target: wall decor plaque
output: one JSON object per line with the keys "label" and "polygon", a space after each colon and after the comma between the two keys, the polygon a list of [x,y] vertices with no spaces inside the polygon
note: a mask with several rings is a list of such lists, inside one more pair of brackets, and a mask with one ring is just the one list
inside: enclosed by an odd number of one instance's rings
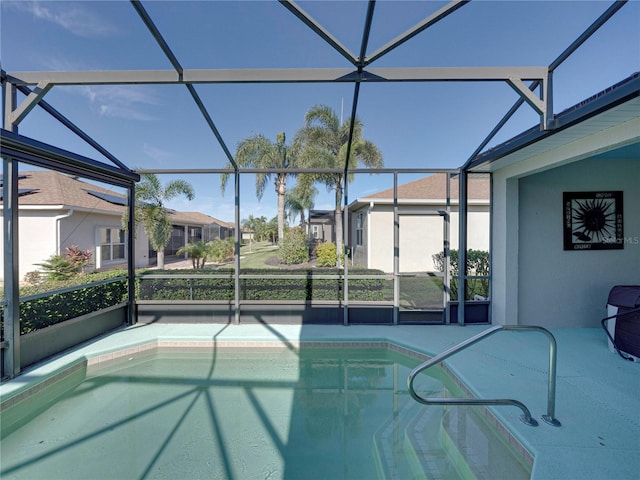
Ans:
{"label": "wall decor plaque", "polygon": [[597,192],[563,192],[564,216],[564,250],[590,250],[623,249],[624,245],[623,226],[623,191],[599,191]]}

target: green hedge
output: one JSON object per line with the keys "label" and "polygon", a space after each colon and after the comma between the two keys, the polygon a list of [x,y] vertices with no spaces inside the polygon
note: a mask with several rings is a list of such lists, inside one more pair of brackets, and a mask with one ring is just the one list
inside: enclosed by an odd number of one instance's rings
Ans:
{"label": "green hedge", "polygon": [[[240,274],[261,276],[265,278],[240,279],[240,300],[294,300],[301,301],[320,300],[341,301],[343,297],[343,279],[319,279],[317,275],[334,275],[342,271],[335,269],[312,269],[243,269]],[[164,275],[186,275],[193,274],[193,270],[173,270],[164,272],[148,271],[138,277],[138,300],[201,300],[234,301],[234,278],[144,278],[148,275],[160,273]],[[383,301],[384,279],[365,279],[349,278],[349,296],[352,301]],[[384,275],[380,270],[350,269],[350,275]],[[233,275],[233,270],[228,269],[198,271],[199,274],[224,274]],[[277,278],[284,275],[304,275],[308,278],[295,279]]]}
{"label": "green hedge", "polygon": [[[241,300],[309,301],[314,300],[343,301],[343,279],[318,279],[317,275],[335,275],[342,272],[337,269],[314,268],[310,269],[242,269],[241,274],[261,276],[265,278],[241,279]],[[53,293],[45,297],[20,302],[21,334],[25,334],[86,314],[98,311],[127,301],[127,280],[85,287],[62,293]],[[186,270],[146,271],[138,276],[136,284],[136,298],[142,300],[191,300],[234,301],[234,284],[233,269],[199,270],[197,274],[227,274],[231,278],[175,278],[159,279],[146,277],[153,274],[174,275],[194,275],[194,269]],[[126,277],[127,271],[118,270],[78,275],[67,281],[46,282],[40,285],[20,288],[20,297],[33,295],[118,277]],[[365,279],[349,278],[349,299],[356,301],[380,301],[384,299],[384,278],[378,279]],[[350,275],[384,275],[380,270],[349,269]],[[283,275],[304,275],[308,278],[296,279],[277,278]],[[0,332],[2,328],[4,309],[0,309]]]}
{"label": "green hedge", "polygon": [[[116,305],[127,301],[127,280],[123,280],[82,288],[63,293],[54,293],[45,297],[20,302],[20,310],[21,334],[25,334],[86,314]],[[20,289],[20,296],[22,297],[89,283],[127,275],[125,271],[119,270],[79,275],[65,281],[46,282],[36,286],[27,286]],[[4,308],[0,312],[0,322],[3,321]]]}

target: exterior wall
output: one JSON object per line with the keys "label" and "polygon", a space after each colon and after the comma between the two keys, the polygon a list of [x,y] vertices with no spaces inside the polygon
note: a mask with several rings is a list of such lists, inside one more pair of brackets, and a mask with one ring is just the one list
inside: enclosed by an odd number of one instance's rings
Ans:
{"label": "exterior wall", "polygon": [[[101,262],[100,241],[100,228],[122,228],[120,216],[101,214],[93,214],[87,215],[87,212],[79,211],[68,217],[61,220],[60,231],[60,251],[62,252],[71,245],[76,245],[81,249],[89,249],[92,253],[91,264],[99,269],[120,268],[126,268],[126,259],[122,261]],[[136,247],[135,256],[137,269],[148,266],[148,240],[142,226],[138,226],[135,243]]]}
{"label": "exterior wall", "polygon": [[[605,306],[610,289],[617,284],[640,284],[640,214],[637,209],[640,204],[640,160],[587,160],[520,179],[519,192],[519,322],[525,324],[537,324],[554,327],[599,327],[601,319],[607,316]],[[596,191],[601,190],[623,190],[624,231],[627,241],[622,250],[589,250],[563,251],[563,218],[562,197],[563,191]]]}
{"label": "exterior wall", "polygon": [[[56,216],[66,213],[66,210],[49,210],[47,211],[37,210],[20,211],[19,226],[19,266],[18,279],[23,280],[26,273],[36,270],[38,268],[34,264],[41,263],[52,255],[57,254],[56,235]],[[0,255],[0,278],[4,279],[4,255]],[[3,232],[3,224],[0,222],[0,232]]]}
{"label": "exterior wall", "polygon": [[[335,242],[335,238],[333,238],[333,230],[332,225],[328,220],[316,221],[312,220],[310,224],[309,233],[309,237],[311,241],[320,242]],[[318,226],[318,236],[316,239],[313,235],[314,226]]]}
{"label": "exterior wall", "polygon": [[[496,323],[534,324],[549,327],[599,327],[601,319],[605,317],[607,296],[612,286],[622,284],[640,284],[640,215],[637,210],[640,200],[640,160],[587,159],[528,175],[518,175],[515,167],[494,173],[494,218],[505,220],[494,221],[492,317]],[[564,191],[623,190],[623,196],[625,246],[620,250],[563,251],[563,219],[562,196]]]}
{"label": "exterior wall", "polygon": [[[443,250],[444,228],[444,219],[437,212],[442,209],[437,206],[426,208],[422,206],[401,206],[399,210],[400,218],[399,264],[400,272],[417,272],[434,271],[433,255]],[[355,257],[354,261],[357,265],[382,270],[388,273],[393,272],[393,207],[389,205],[375,205],[367,217],[365,232],[367,251],[366,264],[364,254]],[[473,205],[469,207],[468,222],[468,248],[488,251],[490,243],[490,214],[488,205]],[[459,235],[457,207],[452,207],[450,222],[450,238],[451,248],[457,248]],[[355,215],[351,214],[351,235],[353,240],[355,233]]]}
{"label": "exterior wall", "polygon": [[[105,269],[119,267],[126,268],[126,261],[100,265],[99,238],[99,229],[103,227],[121,228],[120,216],[101,214],[91,214],[81,211],[72,211],[69,216],[70,209],[61,210],[20,210],[19,225],[19,279],[23,280],[26,273],[39,269],[36,264],[41,263],[53,255],[63,253],[67,247],[75,245],[84,250],[89,249],[92,253],[90,263],[98,268]],[[148,266],[148,240],[143,228],[139,226],[136,238],[136,249],[135,256],[137,269]],[[4,256],[0,254],[0,279],[4,278]],[[3,225],[0,221],[0,235],[3,229]]]}
{"label": "exterior wall", "polygon": [[[518,264],[519,252],[519,179],[531,175],[589,158],[596,152],[600,152],[637,142],[640,129],[640,118],[598,132],[585,138],[549,150],[534,157],[496,169],[492,176],[493,223],[492,228],[492,250],[491,317],[494,324],[510,324],[525,323],[520,317],[519,299],[520,295],[519,279],[521,271]],[[606,171],[609,177],[609,166],[614,166],[614,162],[599,165],[597,170],[581,174],[588,177],[583,185],[573,185],[572,190],[601,189],[590,186]],[[570,315],[563,318],[562,324],[579,326],[585,322],[579,318],[576,310],[572,310]],[[627,178],[635,182],[637,191],[638,178],[636,173],[635,179],[630,173],[622,173],[622,178]],[[559,270],[556,265],[549,264],[550,271]],[[638,163],[638,158],[627,162]],[[625,205],[629,200],[629,194],[625,200]],[[528,292],[521,295],[535,295]],[[554,312],[554,318],[558,318],[558,314]],[[589,325],[593,325],[593,320],[589,320]],[[546,320],[537,317],[536,321]],[[571,280],[577,282],[578,276]],[[560,289],[564,285],[556,284]],[[627,225],[624,232],[629,232]],[[542,263],[535,268],[541,268]],[[531,315],[524,315],[529,319]]]}
{"label": "exterior wall", "polygon": [[517,324],[518,314],[517,294],[518,290],[518,201],[518,180],[507,176],[501,171],[493,173],[493,197],[492,249],[491,256],[491,317],[493,323],[504,324]]}
{"label": "exterior wall", "polygon": [[[350,227],[349,236],[352,255],[352,265],[366,268],[368,264],[369,246],[370,239],[369,230],[369,215],[368,206],[349,213],[349,223]],[[362,214],[363,218],[362,233],[362,245],[356,245],[356,219],[358,214]]]}

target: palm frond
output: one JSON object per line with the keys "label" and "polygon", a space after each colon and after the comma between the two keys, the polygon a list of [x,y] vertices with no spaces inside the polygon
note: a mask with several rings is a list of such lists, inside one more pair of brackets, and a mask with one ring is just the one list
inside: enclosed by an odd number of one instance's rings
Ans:
{"label": "palm frond", "polygon": [[188,200],[192,200],[195,196],[195,192],[192,186],[185,180],[178,179],[170,182],[165,186],[163,196],[165,200],[169,200],[174,198],[180,195],[184,195]]}

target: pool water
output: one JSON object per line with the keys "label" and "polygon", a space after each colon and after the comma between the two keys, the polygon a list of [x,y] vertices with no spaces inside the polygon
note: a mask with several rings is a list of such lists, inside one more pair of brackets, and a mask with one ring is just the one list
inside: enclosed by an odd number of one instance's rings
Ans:
{"label": "pool water", "polygon": [[[157,350],[129,357],[108,366],[92,367],[66,379],[64,385],[29,399],[29,415],[21,418],[26,407],[20,404],[3,411],[0,477],[6,480],[15,478],[44,479],[145,479],[405,479],[422,478],[447,480],[464,478],[517,480],[530,478],[530,470],[474,407],[423,406],[412,400],[406,390],[406,377],[420,361],[383,348],[322,348],[302,346],[298,348]],[[419,391],[438,397],[460,395],[457,386],[440,370],[415,382]]]}

